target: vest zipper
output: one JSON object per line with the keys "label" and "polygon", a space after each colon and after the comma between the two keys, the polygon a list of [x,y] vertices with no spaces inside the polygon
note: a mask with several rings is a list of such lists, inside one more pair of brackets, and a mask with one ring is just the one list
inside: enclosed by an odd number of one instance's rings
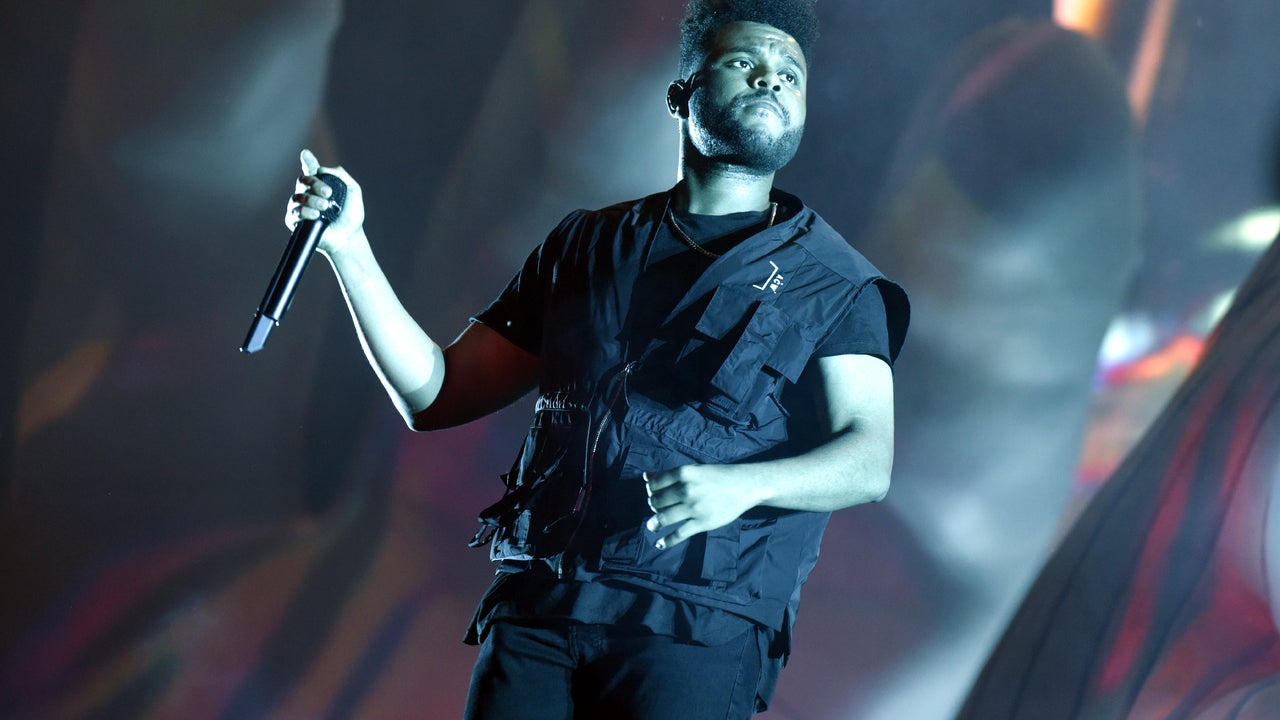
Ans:
{"label": "vest zipper", "polygon": [[596,455],[601,438],[612,421],[614,408],[618,400],[625,392],[627,378],[639,362],[634,360],[627,363],[614,377],[621,379],[605,407],[604,413],[597,424],[592,437],[587,459],[587,464],[584,470],[584,481],[578,495],[573,512],[577,519],[576,524],[557,560],[556,573],[558,579],[564,579],[564,559],[572,545],[581,527],[585,510],[589,502],[592,482],[591,476],[595,466]]}

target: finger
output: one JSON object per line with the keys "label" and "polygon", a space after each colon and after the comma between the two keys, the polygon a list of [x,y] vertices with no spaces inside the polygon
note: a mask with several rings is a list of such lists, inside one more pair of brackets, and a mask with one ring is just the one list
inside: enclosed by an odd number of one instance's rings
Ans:
{"label": "finger", "polygon": [[643,472],[642,477],[645,482],[648,494],[652,495],[663,489],[672,485],[675,481],[669,473],[653,473]]}
{"label": "finger", "polygon": [[313,176],[317,174],[320,168],[320,164],[314,154],[308,149],[304,148],[300,154],[300,161],[304,175],[309,175]]}
{"label": "finger", "polygon": [[646,527],[650,532],[661,533],[670,528],[693,518],[694,514],[686,508],[679,507],[657,512],[646,521]]}
{"label": "finger", "polygon": [[284,220],[286,227],[292,232],[296,229],[299,223],[304,220],[314,220],[318,219],[320,212],[312,208],[305,207],[291,201],[287,208]]}
{"label": "finger", "polygon": [[659,550],[666,550],[677,546],[696,534],[704,531],[704,528],[698,526],[692,521],[683,524],[669,533],[658,539],[655,543],[655,548]]}
{"label": "finger", "polygon": [[319,178],[315,176],[302,175],[298,178],[296,184],[295,189],[297,193],[312,193],[326,198],[332,196],[332,189],[329,185]]}
{"label": "finger", "polygon": [[321,211],[327,210],[332,202],[324,197],[319,197],[310,193],[300,193],[293,196],[292,200],[300,207],[309,207]]}
{"label": "finger", "polygon": [[683,501],[679,494],[669,490],[664,490],[650,496],[648,501],[650,508],[656,512],[660,512],[678,505]]}

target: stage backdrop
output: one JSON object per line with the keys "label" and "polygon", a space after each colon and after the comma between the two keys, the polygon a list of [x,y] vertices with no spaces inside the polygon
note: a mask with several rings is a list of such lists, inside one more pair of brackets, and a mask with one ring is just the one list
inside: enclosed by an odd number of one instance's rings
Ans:
{"label": "stage backdrop", "polygon": [[[303,146],[350,170],[365,187],[369,234],[391,280],[426,330],[444,342],[463,329],[563,214],[660,191],[675,182],[677,130],[663,99],[675,72],[680,1],[494,0],[467,3],[18,0],[0,21],[6,225],[0,319],[8,349],[0,357],[0,713],[12,718],[446,718],[459,716],[475,651],[460,638],[492,570],[483,552],[466,549],[478,510],[496,499],[531,410],[531,398],[483,422],[424,436],[407,431],[366,365],[326,263],[314,263],[285,322],[254,357],[236,351],[288,234],[282,220]],[[798,619],[796,649],[768,717],[789,720],[945,718],[956,712],[1046,557],[1183,380],[1238,285],[1280,228],[1275,209],[1280,6],[1269,0],[822,0],[804,146],[777,184],[801,196],[912,294],[915,322],[898,368],[898,462],[887,502],[835,513]],[[1189,709],[1234,692],[1212,647],[1159,659],[1161,688],[1199,688]],[[1274,634],[1271,594],[1252,585],[1248,618]],[[1239,525],[1238,547],[1265,550],[1266,522]],[[1149,551],[1178,564],[1181,545],[1162,543]],[[1207,492],[1234,476],[1206,471]]]}

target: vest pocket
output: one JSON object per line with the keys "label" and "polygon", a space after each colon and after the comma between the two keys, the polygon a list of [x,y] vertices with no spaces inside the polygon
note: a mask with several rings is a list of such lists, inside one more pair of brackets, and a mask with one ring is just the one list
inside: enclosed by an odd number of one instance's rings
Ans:
{"label": "vest pocket", "polygon": [[[763,398],[774,392],[782,377],[793,381],[798,378],[813,347],[787,313],[773,304],[760,302],[758,293],[748,293],[721,286],[715,293],[704,314],[695,327],[698,333],[708,338],[707,345],[720,347],[720,353],[709,357],[709,392],[705,392],[699,405],[704,414],[727,424],[759,426],[775,419],[776,408],[761,405]],[[729,325],[726,318],[736,318],[736,323]],[[700,339],[696,337],[688,345],[693,346]]]}
{"label": "vest pocket", "polygon": [[494,530],[492,555],[494,559],[525,560],[550,557],[562,551],[575,526],[585,484],[588,424],[585,409],[558,407],[538,410],[511,473],[503,476],[508,489],[501,500],[480,512],[481,530],[477,538],[489,527]]}
{"label": "vest pocket", "polygon": [[612,535],[603,542],[600,570],[640,576],[669,587],[682,594],[738,604],[747,604],[762,597],[770,558],[770,538],[775,518],[741,518],[720,528],[694,536],[677,547],[659,551],[653,546],[658,536],[642,526]]}
{"label": "vest pocket", "polygon": [[[766,572],[770,565],[773,530],[776,522],[775,518],[757,518],[749,519],[741,518],[733,524],[736,547],[732,550],[736,551],[733,586],[739,593],[752,600],[762,597],[765,588]],[[715,560],[709,549],[708,561],[714,564]]]}

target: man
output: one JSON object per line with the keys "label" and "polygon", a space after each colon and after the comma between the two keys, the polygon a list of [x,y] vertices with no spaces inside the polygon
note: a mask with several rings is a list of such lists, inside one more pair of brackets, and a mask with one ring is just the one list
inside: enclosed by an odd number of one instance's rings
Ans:
{"label": "man", "polygon": [[[801,585],[814,563],[828,512],[885,496],[892,459],[892,363],[906,331],[907,298],[799,199],[771,188],[774,175],[797,150],[806,114],[807,48],[817,34],[812,3],[692,0],[683,27],[681,79],[671,83],[666,103],[682,129],[681,180],[673,189],[640,200],[569,215],[532,254],[504,292],[443,350],[418,327],[389,288],[364,235],[361,190],[342,169],[327,169],[349,183],[347,202],[320,245],[339,278],[367,356],[408,424],[419,431],[459,425],[501,408],[537,387],[535,419],[498,503],[483,512],[475,546],[491,542],[498,576],[481,602],[467,640],[481,645],[466,712],[469,718],[744,718],[765,707],[789,645]],[[304,171],[287,219],[313,218],[329,204],[317,161],[304,150]]]}

